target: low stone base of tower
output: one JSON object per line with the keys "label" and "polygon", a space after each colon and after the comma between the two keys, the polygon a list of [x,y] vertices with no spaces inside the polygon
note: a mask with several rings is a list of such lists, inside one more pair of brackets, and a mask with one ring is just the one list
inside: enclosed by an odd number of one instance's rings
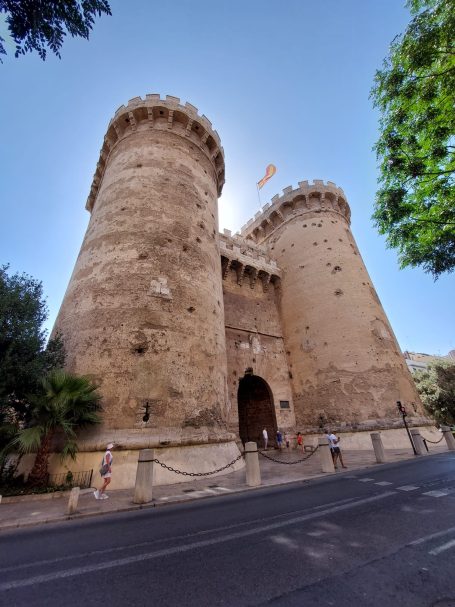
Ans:
{"label": "low stone base of tower", "polygon": [[[158,460],[175,469],[192,473],[208,472],[222,467],[228,464],[241,454],[234,440],[229,442],[186,446],[166,447],[155,449],[155,455]],[[49,471],[50,475],[65,473],[71,471],[74,475],[78,472],[93,470],[92,486],[98,486],[102,484],[99,470],[104,452],[84,451],[78,453],[76,461],[68,460],[62,463],[59,454],[52,454],[49,463]],[[139,453],[138,449],[113,450],[113,472],[109,490],[133,488],[135,484],[137,464]],[[159,465],[155,465],[154,472],[154,485],[165,485],[186,482],[195,478],[169,471]],[[34,454],[22,457],[18,472],[28,474],[34,462]],[[240,458],[236,463],[223,471],[206,478],[211,478],[242,469],[244,465],[244,459]]]}

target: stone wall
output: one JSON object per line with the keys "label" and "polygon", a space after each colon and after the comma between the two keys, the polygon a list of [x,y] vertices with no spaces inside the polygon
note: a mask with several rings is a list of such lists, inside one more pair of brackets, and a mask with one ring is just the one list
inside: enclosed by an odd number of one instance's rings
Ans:
{"label": "stone wall", "polygon": [[[182,106],[176,98],[152,95],[143,100],[137,98],[118,110],[108,129],[87,206],[91,213],[90,221],[74,271],[55,326],[63,335],[68,356],[68,367],[71,371],[92,376],[99,384],[103,399],[103,427],[96,432],[97,436],[116,435],[116,440],[126,446],[133,440],[136,447],[148,444],[162,440],[163,434],[176,442],[186,428],[187,440],[194,433],[221,441],[234,438],[226,430],[228,414],[226,394],[227,378],[223,299],[221,282],[217,200],[224,180],[224,159],[218,136],[205,117],[200,117],[192,105]],[[91,434],[86,434],[86,449],[98,446]],[[143,421],[147,405],[150,418]]]}
{"label": "stone wall", "polygon": [[[280,317],[277,307],[277,299],[280,286],[278,277],[265,290],[263,283],[259,281],[254,284],[253,288],[248,280],[238,284],[238,274],[235,268],[230,268],[223,282],[228,370],[228,384],[231,407],[229,418],[229,427],[232,432],[239,432],[238,404],[237,397],[240,379],[248,372],[260,377],[267,383],[272,394],[277,426],[283,430],[295,427],[294,409],[289,372],[285,351]],[[280,401],[289,402],[289,408],[280,408]]]}
{"label": "stone wall", "polygon": [[418,395],[402,354],[359,252],[350,230],[350,211],[342,189],[318,181],[313,184],[302,182],[297,189],[286,188],[282,197],[275,197],[269,206],[242,230],[242,236],[266,246],[269,253],[276,261],[282,273],[279,303],[285,344],[291,374],[297,425],[314,431],[326,424],[338,429],[367,429],[392,426],[398,418],[396,400],[415,404],[414,421],[426,422]]}

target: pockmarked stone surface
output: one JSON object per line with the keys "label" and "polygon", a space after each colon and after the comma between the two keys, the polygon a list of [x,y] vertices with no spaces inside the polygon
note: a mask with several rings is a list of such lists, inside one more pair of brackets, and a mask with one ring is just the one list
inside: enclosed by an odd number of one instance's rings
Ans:
{"label": "pockmarked stone surface", "polygon": [[350,210],[344,191],[331,182],[305,181],[275,197],[236,234],[218,232],[218,203],[224,182],[225,167],[220,138],[208,119],[189,103],[182,104],[177,97],[153,95],[135,98],[117,110],[107,129],[86,207],[92,216],[53,331],[63,334],[69,370],[92,377],[99,385],[103,400],[103,424],[80,435],[80,450],[95,454],[113,439],[122,449],[176,448],[188,458],[188,446],[213,445],[207,460],[217,466],[223,456],[239,453],[235,442],[261,441],[266,428],[272,446],[278,430],[292,438],[297,431],[314,436],[329,424],[333,431],[357,432],[401,427],[395,401],[408,403],[410,425],[429,425],[402,354],[350,230]]}

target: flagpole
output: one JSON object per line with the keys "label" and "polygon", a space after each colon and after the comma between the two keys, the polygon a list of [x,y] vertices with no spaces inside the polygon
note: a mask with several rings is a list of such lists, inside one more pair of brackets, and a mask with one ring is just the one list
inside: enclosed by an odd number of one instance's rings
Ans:
{"label": "flagpole", "polygon": [[261,208],[261,205],[260,192],[258,184],[256,184],[257,191],[259,204],[259,208]]}

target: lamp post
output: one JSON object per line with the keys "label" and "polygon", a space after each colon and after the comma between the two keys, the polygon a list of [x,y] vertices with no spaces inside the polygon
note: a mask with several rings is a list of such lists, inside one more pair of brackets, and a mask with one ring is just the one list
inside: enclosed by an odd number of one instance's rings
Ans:
{"label": "lamp post", "polygon": [[403,420],[404,425],[406,429],[411,445],[414,453],[414,455],[418,455],[410,433],[406,420],[407,413],[405,407],[401,402],[402,401],[398,401],[396,402],[399,412],[401,413]]}
{"label": "lamp post", "polygon": [[147,400],[144,407],[145,411],[145,413],[142,419],[144,420],[142,421],[146,423],[148,422],[150,418],[149,407],[149,403]]}

